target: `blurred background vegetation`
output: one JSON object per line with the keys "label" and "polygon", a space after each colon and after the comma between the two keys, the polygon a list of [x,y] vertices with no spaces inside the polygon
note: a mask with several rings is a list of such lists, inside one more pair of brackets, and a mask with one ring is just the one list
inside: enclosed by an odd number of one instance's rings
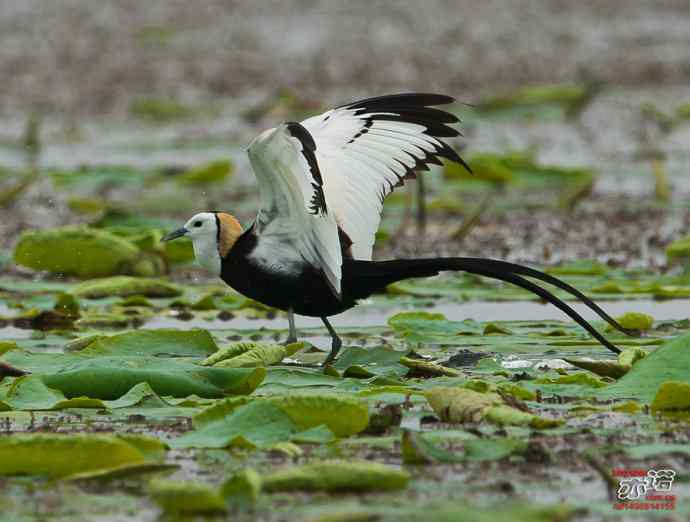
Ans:
{"label": "blurred background vegetation", "polygon": [[[662,269],[684,264],[689,223],[690,63],[690,6],[683,1],[645,2],[615,1],[457,1],[344,3],[332,1],[245,2],[111,1],[104,2],[27,0],[0,4],[0,77],[4,78],[0,103],[0,246],[0,270],[14,277],[43,273],[90,277],[113,274],[158,275],[190,262],[189,245],[159,247],[159,235],[201,209],[223,209],[237,214],[245,224],[252,220],[258,198],[244,149],[259,131],[287,119],[298,119],[358,97],[405,91],[436,91],[454,95],[459,102],[449,109],[463,119],[463,137],[455,142],[475,171],[471,177],[451,164],[388,198],[376,256],[439,254],[481,255],[549,265],[585,258],[618,267]],[[107,267],[97,259],[104,248],[113,253]]]}

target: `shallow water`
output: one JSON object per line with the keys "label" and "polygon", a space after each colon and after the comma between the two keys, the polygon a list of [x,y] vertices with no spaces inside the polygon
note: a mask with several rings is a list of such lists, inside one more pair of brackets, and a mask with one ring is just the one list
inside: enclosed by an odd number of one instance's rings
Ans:
{"label": "shallow water", "polygon": [[[532,301],[514,301],[510,302],[469,302],[460,304],[450,303],[442,303],[423,310],[445,315],[448,319],[455,320],[472,319],[479,322],[500,321],[571,320],[565,314],[553,306]],[[665,301],[642,300],[597,302],[600,306],[612,316],[617,316],[631,311],[645,313],[653,316],[658,321],[690,318],[690,298]],[[196,320],[184,321],[168,317],[157,316],[145,324],[145,328],[168,328],[189,329],[193,328],[218,329],[232,329],[287,328],[287,320],[280,317],[272,319],[249,319],[238,316],[228,321],[214,320]],[[334,327],[361,327],[386,325],[388,318],[395,314],[420,309],[409,306],[395,306],[382,308],[371,303],[366,303],[329,319]],[[593,321],[601,319],[583,303],[567,303],[586,319]],[[297,316],[296,320],[298,328],[311,328],[324,326],[319,318]]]}

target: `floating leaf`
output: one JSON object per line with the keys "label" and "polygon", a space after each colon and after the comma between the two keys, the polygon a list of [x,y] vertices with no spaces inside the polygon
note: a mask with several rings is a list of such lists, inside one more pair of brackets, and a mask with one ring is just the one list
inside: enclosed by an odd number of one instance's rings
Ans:
{"label": "floating leaf", "polygon": [[408,369],[400,363],[400,358],[404,354],[388,347],[379,346],[368,349],[352,346],[345,349],[333,366],[342,372],[345,377],[366,378],[377,376],[382,376],[399,377],[407,373]]}
{"label": "floating leaf", "polygon": [[356,492],[397,490],[406,488],[410,478],[407,472],[381,464],[371,462],[341,461],[328,461],[287,468],[271,473],[263,477],[264,489],[269,492],[278,491],[321,491],[334,492],[351,491]]}
{"label": "floating leaf", "polygon": [[578,260],[573,262],[568,263],[558,266],[545,268],[545,272],[555,275],[566,276],[590,276],[605,275],[610,269],[605,265],[595,260]]}
{"label": "floating leaf", "polygon": [[0,437],[0,474],[5,475],[27,474],[32,475],[46,475],[52,477],[62,477],[74,474],[119,467],[124,465],[143,464],[146,460],[138,448],[122,438],[110,435],[100,435],[84,434],[74,435],[52,434],[13,434],[12,437]]}
{"label": "floating leaf", "polygon": [[93,299],[116,296],[125,297],[136,295],[142,295],[148,297],[173,297],[181,295],[181,290],[176,286],[163,280],[144,278],[139,278],[124,276],[119,276],[115,277],[105,278],[86,281],[74,287],[73,292],[75,296]]}
{"label": "floating leaf", "polygon": [[106,313],[96,313],[90,312],[85,315],[74,323],[76,327],[81,328],[108,329],[112,329],[127,328],[133,319],[129,316],[124,314]]}
{"label": "floating leaf", "polygon": [[429,441],[425,439],[421,433],[406,429],[402,429],[401,448],[402,456],[404,464],[429,464],[433,462],[450,463],[462,462],[464,460],[463,456],[454,453],[438,447]]}
{"label": "floating leaf", "polygon": [[347,437],[358,433],[365,429],[369,422],[368,404],[360,400],[340,395],[289,395],[285,397],[276,397],[262,400],[270,401],[287,413],[300,431],[311,429],[324,424],[338,437]]}
{"label": "floating leaf", "polygon": [[470,320],[464,321],[451,321],[445,318],[442,314],[425,312],[403,312],[395,315],[388,319],[388,323],[393,329],[402,333],[411,340],[423,339],[426,336],[444,336],[473,335],[482,333],[482,328],[475,322]]}
{"label": "floating leaf", "polygon": [[253,506],[259,498],[262,488],[262,480],[260,475],[254,470],[250,468],[245,468],[232,476],[223,483],[221,487],[220,493],[227,503],[243,506]]}
{"label": "floating leaf", "polygon": [[16,342],[12,341],[0,341],[0,356],[12,350],[18,349],[18,346]]}
{"label": "floating leaf", "polygon": [[690,456],[690,444],[658,443],[653,443],[634,446],[627,446],[622,449],[628,457],[635,459],[647,459],[651,457],[657,457],[661,455],[671,455],[675,454],[679,455]]}
{"label": "floating leaf", "polygon": [[87,481],[102,481],[121,480],[152,473],[169,472],[178,469],[180,465],[174,464],[151,462],[143,462],[145,463],[127,464],[117,467],[100,470],[83,472],[70,475],[63,480],[72,482]]}
{"label": "floating leaf", "polygon": [[417,377],[429,377],[446,376],[455,377],[462,376],[462,372],[455,369],[442,366],[438,364],[420,359],[414,359],[406,357],[402,357],[399,361],[402,365],[410,369],[410,376]]}
{"label": "floating leaf", "polygon": [[482,438],[468,440],[464,442],[465,455],[468,460],[484,461],[489,460],[497,460],[514,454],[523,453],[527,448],[527,441],[522,439],[508,438],[494,438],[492,439]]}
{"label": "floating leaf", "polygon": [[289,416],[281,409],[275,406],[268,401],[254,401],[233,410],[230,414],[212,420],[208,413],[204,418],[204,423],[194,430],[173,441],[172,446],[178,448],[193,447],[222,448],[232,446],[251,448],[267,448],[279,442],[289,440],[293,434],[298,431]]}
{"label": "floating leaf", "polygon": [[504,403],[500,396],[494,393],[481,393],[467,388],[455,388],[440,387],[432,389],[425,393],[426,397],[434,411],[442,420],[455,423],[480,422],[484,420],[501,425],[529,426],[540,429],[554,427],[560,425],[562,421],[542,418],[506,405]]}
{"label": "floating leaf", "polygon": [[333,436],[346,437],[363,431],[369,423],[368,406],[362,401],[341,396],[289,395],[254,399],[244,398],[228,399],[218,403],[194,417],[193,422],[196,429],[177,440],[175,444],[182,447],[224,447],[232,445],[247,445],[251,447],[270,447],[278,442],[290,440],[295,435],[303,440],[309,436],[306,432],[325,425]]}
{"label": "floating leaf", "polygon": [[640,347],[624,348],[617,356],[619,363],[623,366],[631,366],[640,360],[647,356],[647,352]]}
{"label": "floating leaf", "polygon": [[54,308],[55,311],[64,315],[68,317],[72,317],[77,318],[80,314],[80,305],[77,299],[73,295],[65,293],[58,294]]}
{"label": "floating leaf", "polygon": [[629,365],[622,365],[619,361],[605,360],[573,359],[565,358],[564,360],[570,364],[579,368],[584,369],[603,377],[609,377],[614,379],[618,379],[624,375],[629,371],[630,367]]}
{"label": "floating leaf", "polygon": [[149,493],[154,502],[160,506],[164,512],[173,514],[178,513],[195,513],[222,512],[226,509],[224,500],[216,489],[204,484],[188,481],[179,481],[155,479],[149,483]]}
{"label": "floating leaf", "polygon": [[690,409],[690,384],[670,381],[662,383],[657,392],[651,405],[652,411],[669,411],[686,410]]}
{"label": "floating leaf", "polygon": [[484,328],[482,333],[485,335],[497,334],[504,335],[512,335],[512,332],[507,328],[501,325],[494,323],[487,323]]}
{"label": "floating leaf", "polygon": [[176,179],[179,184],[190,186],[202,185],[222,182],[231,175],[234,169],[232,163],[228,160],[220,160],[202,166],[191,169],[179,175]]}
{"label": "floating leaf", "polygon": [[503,111],[517,107],[534,107],[546,104],[557,104],[570,108],[583,103],[589,95],[589,90],[586,86],[571,84],[554,84],[552,85],[538,85],[522,87],[506,94],[490,97],[478,103],[477,110],[485,112]]}
{"label": "floating leaf", "polygon": [[690,257],[690,237],[686,237],[672,243],[666,247],[666,254],[669,259],[678,258],[685,258]]}
{"label": "floating leaf", "polygon": [[185,397],[192,395],[209,398],[219,398],[227,395],[236,394],[240,395],[252,393],[265,376],[265,370],[261,368],[252,369],[236,368],[204,368],[193,364],[175,360],[151,357],[133,357],[129,356],[111,357],[102,356],[91,358],[71,364],[54,373],[42,376],[43,381],[50,387],[59,390],[68,397],[88,396],[93,398],[113,400],[121,397],[137,384],[147,382],[156,393],[162,396]]}
{"label": "floating leaf", "polygon": [[[213,367],[242,368],[263,367],[278,363],[284,358],[293,354],[302,349],[304,345],[300,343],[294,343],[287,346],[272,344],[240,343],[241,346],[235,349],[230,349],[221,356],[217,357],[217,362],[213,363]],[[231,353],[235,353],[235,355],[228,355]]]}
{"label": "floating leaf", "polygon": [[690,335],[684,335],[666,342],[643,359],[635,363],[627,374],[622,377],[616,382],[599,391],[598,394],[603,397],[636,398],[651,403],[663,382],[674,381],[678,383],[690,384]]}
{"label": "floating leaf", "polygon": [[158,123],[166,123],[176,120],[189,118],[194,112],[192,108],[173,98],[139,98],[132,101],[129,108],[132,115],[141,119],[148,120]]}
{"label": "floating leaf", "polygon": [[642,331],[649,331],[653,326],[655,319],[651,316],[643,313],[635,312],[628,312],[616,318],[619,323],[625,328]]}
{"label": "floating leaf", "polygon": [[15,249],[14,258],[17,264],[36,270],[88,278],[107,276],[131,271],[139,256],[139,249],[128,241],[105,231],[80,227],[67,227],[54,229],[25,231],[21,236]]}
{"label": "floating leaf", "polygon": [[199,363],[201,366],[212,366],[226,359],[233,358],[246,352],[252,349],[257,344],[252,342],[239,342],[220,348],[215,352]]}
{"label": "floating leaf", "polygon": [[[607,386],[607,383],[602,381],[591,375],[583,372],[579,372],[574,374],[564,375],[554,378],[544,378],[534,381],[538,384],[567,384],[587,386],[595,388],[601,388]],[[571,364],[578,366],[581,361],[576,361],[566,360]],[[590,361],[585,361],[582,364],[589,365]],[[608,361],[591,361],[592,362],[610,362]],[[605,364],[604,367],[608,367]]]}
{"label": "floating leaf", "polygon": [[185,330],[165,329],[158,329],[154,330],[138,330],[101,338],[96,340],[80,351],[81,355],[90,357],[105,356],[144,356],[167,357],[201,357],[216,352],[218,348],[213,338],[208,331],[200,329]]}

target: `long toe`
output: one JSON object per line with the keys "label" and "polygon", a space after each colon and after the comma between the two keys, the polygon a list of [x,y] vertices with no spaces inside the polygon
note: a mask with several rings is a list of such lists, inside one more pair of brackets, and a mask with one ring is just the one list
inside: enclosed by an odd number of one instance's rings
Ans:
{"label": "long toe", "polygon": [[329,353],[323,364],[324,368],[325,367],[331,364],[335,361],[336,357],[340,350],[342,343],[339,338],[335,338],[332,343],[331,351]]}

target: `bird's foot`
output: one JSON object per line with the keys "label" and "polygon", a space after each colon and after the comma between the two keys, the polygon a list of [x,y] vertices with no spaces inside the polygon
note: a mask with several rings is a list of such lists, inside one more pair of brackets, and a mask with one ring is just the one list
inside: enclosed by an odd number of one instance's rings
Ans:
{"label": "bird's foot", "polygon": [[339,351],[342,346],[342,342],[341,339],[337,337],[333,339],[332,344],[331,350],[328,355],[323,364],[323,367],[326,367],[330,365],[334,362]]}

